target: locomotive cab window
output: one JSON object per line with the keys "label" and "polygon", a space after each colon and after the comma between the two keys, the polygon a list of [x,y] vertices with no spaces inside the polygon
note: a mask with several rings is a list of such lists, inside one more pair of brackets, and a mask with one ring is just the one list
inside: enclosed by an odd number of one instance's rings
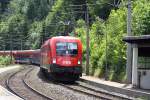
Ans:
{"label": "locomotive cab window", "polygon": [[78,54],[77,45],[77,43],[71,42],[57,42],[56,45],[56,54],[60,56],[67,55],[73,55],[73,56]]}

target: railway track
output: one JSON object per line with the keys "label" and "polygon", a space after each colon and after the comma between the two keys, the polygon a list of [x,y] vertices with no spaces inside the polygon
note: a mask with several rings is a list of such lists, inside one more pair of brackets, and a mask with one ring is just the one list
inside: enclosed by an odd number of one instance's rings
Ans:
{"label": "railway track", "polygon": [[6,88],[11,92],[16,95],[22,99],[25,99],[16,92],[9,86],[10,82],[9,81],[13,76],[19,72],[21,72],[19,71],[17,72],[16,72],[12,74],[10,74],[10,76],[6,79],[5,84]]}
{"label": "railway track", "polygon": [[76,92],[78,92],[83,93],[83,94],[92,96],[103,100],[113,100],[109,98],[107,98],[101,95],[100,97],[100,95],[96,95],[97,93],[96,94],[88,92],[86,91],[90,91],[86,89],[82,90],[84,89],[78,89],[77,86],[69,86],[64,84],[60,84],[60,85],[72,90]]}
{"label": "railway track", "polygon": [[[54,100],[54,99],[47,96],[38,91],[27,84],[26,83],[24,80],[24,79],[27,75],[29,73],[34,69],[32,68],[31,68],[27,69],[28,70],[24,69],[19,71],[12,74],[6,79],[5,84],[8,90],[14,94],[25,100],[36,100],[34,99],[39,100]],[[18,82],[22,84],[18,84],[19,86],[17,88],[21,88],[20,89],[16,89],[16,88],[16,86],[14,86],[13,81],[15,81],[15,78],[13,77],[17,77],[17,78],[20,82]],[[19,79],[18,78],[17,75],[21,73],[22,74],[24,74],[20,76]],[[25,72],[23,71],[25,70]]]}
{"label": "railway track", "polygon": [[29,73],[34,69],[31,70],[27,73],[25,74],[24,78],[22,78],[23,83],[31,90],[35,92],[39,95],[49,100],[56,100],[54,98],[47,96],[41,92],[37,90],[28,84],[25,80],[26,76],[27,78],[28,73]]}
{"label": "railway track", "polygon": [[58,83],[58,84],[74,91],[77,92],[83,93],[83,94],[92,96],[96,98],[98,98],[104,100],[132,100],[135,98],[128,97],[123,95],[111,93],[107,92],[103,90],[98,90],[94,89],[90,86],[86,86],[83,82],[81,85],[81,82],[76,82],[75,84],[69,85],[68,84]]}
{"label": "railway track", "polygon": [[85,88],[92,91],[99,93],[101,93],[107,96],[107,95],[117,99],[118,98],[120,100],[121,99],[126,100],[124,99],[128,100],[132,100],[136,98],[129,97],[125,95],[113,92],[109,92],[105,90],[98,88],[94,87],[83,82],[78,81],[77,83],[78,85],[79,86],[83,88]]}
{"label": "railway track", "polygon": [[[68,89],[69,90],[74,91],[74,93],[82,94],[85,95],[96,98],[102,100],[131,100],[134,98],[125,97],[127,96],[112,93],[108,92],[110,93],[101,90],[97,90],[92,88],[91,86],[88,86],[84,84],[83,85],[83,81],[81,85],[81,82],[77,82],[74,84],[65,84],[58,82],[54,82],[51,80],[49,80],[48,82],[50,86],[50,84],[53,85],[59,85],[63,87]],[[28,85],[28,82],[27,83]]]}
{"label": "railway track", "polygon": [[[10,75],[9,78],[7,78],[6,82],[5,82],[8,89],[16,95],[23,99],[28,100],[60,100],[64,99],[65,100],[69,99],[74,100],[96,100],[132,100],[132,98],[130,98],[120,95],[112,93],[108,93],[99,89],[93,89],[91,85],[87,86],[87,84],[83,82],[78,81],[74,84],[66,84],[52,81],[47,79],[45,81],[43,77],[41,79],[37,76],[38,72],[39,72],[38,67],[32,68],[34,67],[29,68],[28,66],[28,69],[26,68]],[[43,89],[39,89],[40,86]],[[17,83],[16,81],[17,79]]]}
{"label": "railway track", "polygon": [[[59,85],[58,82],[54,81],[50,80],[52,79],[47,79],[46,77],[42,76],[40,80],[40,77],[39,79],[37,75],[38,69],[35,69],[35,73],[34,71],[27,75],[27,78],[25,80],[26,83],[30,85],[28,86],[35,87],[33,88],[39,90],[37,91],[41,91],[46,92],[44,93],[52,97],[53,97],[57,100],[98,100],[100,99],[96,99],[93,97],[87,96],[87,95],[75,92],[69,89],[67,89],[63,86]],[[42,85],[42,89],[38,89],[37,87],[41,87]],[[36,86],[32,86],[32,85],[36,83]],[[35,79],[36,81],[36,82],[34,81]]]}

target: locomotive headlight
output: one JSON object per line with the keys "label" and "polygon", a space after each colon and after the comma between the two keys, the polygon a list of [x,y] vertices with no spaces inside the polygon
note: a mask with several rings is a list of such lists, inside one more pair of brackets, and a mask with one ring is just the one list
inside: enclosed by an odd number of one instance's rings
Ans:
{"label": "locomotive headlight", "polygon": [[56,62],[56,58],[53,58],[52,62],[55,64]]}
{"label": "locomotive headlight", "polygon": [[80,60],[78,60],[78,64],[81,64]]}

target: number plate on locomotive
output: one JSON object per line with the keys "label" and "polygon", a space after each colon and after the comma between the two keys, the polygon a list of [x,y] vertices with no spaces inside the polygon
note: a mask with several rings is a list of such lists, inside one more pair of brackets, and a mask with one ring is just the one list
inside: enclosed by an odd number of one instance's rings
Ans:
{"label": "number plate on locomotive", "polygon": [[71,64],[71,61],[63,61],[63,64]]}

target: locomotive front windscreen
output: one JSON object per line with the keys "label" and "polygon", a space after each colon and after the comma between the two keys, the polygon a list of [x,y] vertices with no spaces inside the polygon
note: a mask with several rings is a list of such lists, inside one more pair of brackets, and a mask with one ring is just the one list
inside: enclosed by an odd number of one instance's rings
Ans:
{"label": "locomotive front windscreen", "polygon": [[60,56],[69,55],[77,55],[78,53],[77,47],[77,43],[71,42],[57,42],[56,45],[56,54]]}

